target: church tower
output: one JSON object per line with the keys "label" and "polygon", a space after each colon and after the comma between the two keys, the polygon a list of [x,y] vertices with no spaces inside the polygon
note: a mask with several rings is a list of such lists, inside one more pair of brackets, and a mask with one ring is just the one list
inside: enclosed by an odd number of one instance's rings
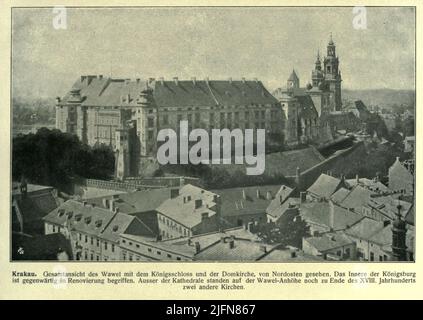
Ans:
{"label": "church tower", "polygon": [[300,86],[299,79],[295,71],[296,70],[293,70],[290,76],[287,81],[287,89],[299,88]]}
{"label": "church tower", "polygon": [[321,83],[323,80],[323,74],[320,56],[320,52],[318,50],[315,64],[315,68],[312,72],[312,86],[314,87],[318,87]]}
{"label": "church tower", "polygon": [[331,92],[330,100],[333,110],[340,110],[342,106],[341,93],[341,81],[342,83],[341,74],[339,68],[339,60],[336,54],[336,48],[332,38],[332,34],[331,33],[329,42],[327,46],[327,55],[324,60],[324,79],[328,86],[328,88]]}
{"label": "church tower", "polygon": [[407,259],[406,233],[407,232],[406,223],[401,217],[401,210],[402,206],[399,204],[397,207],[398,211],[397,218],[393,223],[392,230],[392,247],[393,259],[396,261],[406,261]]}

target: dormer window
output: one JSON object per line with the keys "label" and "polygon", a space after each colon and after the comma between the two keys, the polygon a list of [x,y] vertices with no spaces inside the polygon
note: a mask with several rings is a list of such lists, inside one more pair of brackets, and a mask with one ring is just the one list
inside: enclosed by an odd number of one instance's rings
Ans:
{"label": "dormer window", "polygon": [[91,220],[91,217],[86,217],[84,220],[84,221],[87,225],[90,224]]}
{"label": "dormer window", "polygon": [[82,217],[82,214],[77,214],[76,216],[75,214],[75,219],[76,221],[80,221]]}
{"label": "dormer window", "polygon": [[99,228],[102,224],[102,220],[97,220],[95,223],[96,228]]}
{"label": "dormer window", "polygon": [[112,228],[113,232],[117,232],[119,227],[117,226],[119,225],[117,225],[113,226],[113,230]]}
{"label": "dormer window", "polygon": [[65,210],[63,209],[59,209],[58,212],[58,217],[62,217],[65,213]]}
{"label": "dormer window", "polygon": [[73,212],[71,211],[67,213],[67,218],[70,219],[73,217]]}

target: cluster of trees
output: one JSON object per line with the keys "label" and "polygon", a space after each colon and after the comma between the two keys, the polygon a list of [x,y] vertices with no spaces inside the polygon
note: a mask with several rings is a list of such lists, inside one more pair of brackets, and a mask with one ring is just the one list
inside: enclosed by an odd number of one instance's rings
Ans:
{"label": "cluster of trees", "polygon": [[277,223],[269,223],[260,225],[257,234],[263,241],[270,244],[279,243],[283,246],[292,246],[297,248],[302,249],[302,239],[310,236],[310,228],[305,220],[301,219],[300,215],[298,214],[298,210],[287,210],[284,214],[278,221]]}
{"label": "cluster of trees", "polygon": [[12,151],[12,175],[14,180],[20,180],[23,175],[30,183],[53,186],[62,191],[71,192],[72,184],[73,180],[81,177],[85,178],[108,179],[114,174],[114,154],[110,147],[102,145],[94,147],[90,147],[81,143],[77,136],[54,129],[40,128],[36,134],[19,135],[13,138]]}

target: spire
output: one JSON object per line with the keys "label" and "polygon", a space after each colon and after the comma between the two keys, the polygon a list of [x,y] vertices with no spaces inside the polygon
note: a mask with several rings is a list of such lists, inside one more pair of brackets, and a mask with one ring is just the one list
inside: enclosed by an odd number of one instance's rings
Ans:
{"label": "spire", "polygon": [[332,32],[330,32],[330,36],[329,45],[334,45],[334,44],[332,36]]}
{"label": "spire", "polygon": [[321,63],[320,56],[320,50],[318,49],[317,51],[316,64],[320,64]]}

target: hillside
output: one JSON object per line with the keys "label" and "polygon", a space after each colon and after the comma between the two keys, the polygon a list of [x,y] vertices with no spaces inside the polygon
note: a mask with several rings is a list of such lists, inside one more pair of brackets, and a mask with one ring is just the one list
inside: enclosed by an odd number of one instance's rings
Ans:
{"label": "hillside", "polygon": [[390,107],[396,105],[400,105],[415,106],[415,91],[411,90],[405,90],[383,89],[359,90],[351,90],[343,89],[342,92],[342,98],[352,101],[358,100],[362,100],[367,106],[373,105],[377,105],[381,107]]}

